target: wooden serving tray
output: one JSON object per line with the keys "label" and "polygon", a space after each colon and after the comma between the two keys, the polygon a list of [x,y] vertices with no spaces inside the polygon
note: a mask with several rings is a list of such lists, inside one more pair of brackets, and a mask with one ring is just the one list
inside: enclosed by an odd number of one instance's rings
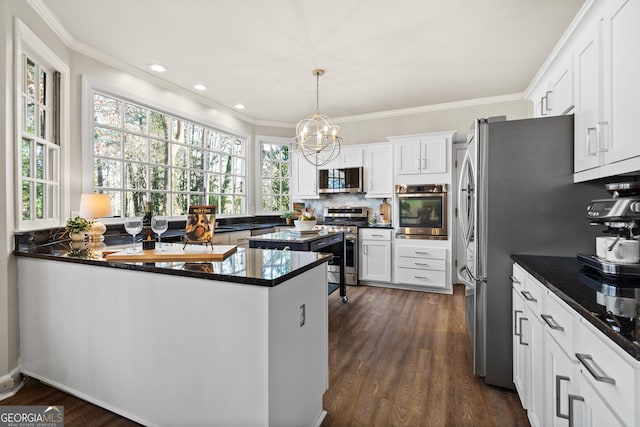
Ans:
{"label": "wooden serving tray", "polygon": [[181,245],[177,245],[164,248],[162,252],[157,252],[154,250],[146,250],[136,253],[127,253],[126,250],[107,254],[106,261],[124,261],[147,262],[179,262],[223,260],[238,249],[236,245],[214,245],[213,246],[190,245],[183,249]]}

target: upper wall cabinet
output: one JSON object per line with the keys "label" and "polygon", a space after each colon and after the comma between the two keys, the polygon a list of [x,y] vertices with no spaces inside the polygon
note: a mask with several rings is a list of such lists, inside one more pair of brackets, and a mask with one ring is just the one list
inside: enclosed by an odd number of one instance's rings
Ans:
{"label": "upper wall cabinet", "polygon": [[317,182],[317,168],[306,160],[300,151],[292,151],[291,160],[291,164],[292,168],[291,173],[291,186],[292,200],[309,199],[318,199],[319,197]]}
{"label": "upper wall cabinet", "polygon": [[[340,152],[337,157],[326,164],[318,167],[321,169],[329,169],[342,168],[361,167],[364,165],[363,158],[363,148],[359,146],[340,146]],[[318,153],[320,161],[319,163],[323,162],[323,156],[328,156],[331,152],[323,152]]]}
{"label": "upper wall cabinet", "polygon": [[364,152],[365,153],[364,172],[366,193],[365,198],[392,198],[394,190],[392,161],[393,157],[393,150],[391,144],[387,143],[373,144],[368,145]]}
{"label": "upper wall cabinet", "polygon": [[[636,102],[640,99],[640,80],[637,71],[640,67],[640,50],[635,47],[640,37],[640,26],[636,24],[640,16],[640,2],[631,0],[610,0],[606,1],[588,1],[580,12],[570,31],[553,60],[544,71],[528,97],[534,104],[534,116],[562,114],[568,105],[575,104],[575,136],[574,181],[579,182],[640,171],[640,144],[635,133]],[[571,86],[565,83],[572,80]]]}
{"label": "upper wall cabinet", "polygon": [[447,173],[447,148],[452,140],[452,132],[439,132],[430,134],[405,136],[401,137],[390,137],[389,139],[394,142],[395,148],[395,171],[396,175],[417,174],[442,173]]}

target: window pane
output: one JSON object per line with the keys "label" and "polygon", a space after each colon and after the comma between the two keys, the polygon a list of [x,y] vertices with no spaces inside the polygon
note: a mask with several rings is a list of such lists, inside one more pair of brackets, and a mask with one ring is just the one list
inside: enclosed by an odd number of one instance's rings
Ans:
{"label": "window pane", "polygon": [[212,171],[219,172],[220,170],[220,162],[221,158],[219,154],[218,153],[210,152],[206,152],[206,159],[204,167],[206,171]]}
{"label": "window pane", "polygon": [[245,183],[244,177],[237,176],[234,181],[235,183],[233,192],[236,194],[242,194],[244,193]]}
{"label": "window pane", "polygon": [[262,194],[265,195],[269,195],[273,193],[273,180],[265,178],[263,178],[262,181]]}
{"label": "window pane", "polygon": [[188,155],[188,150],[185,146],[179,145],[172,145],[172,165],[178,167],[184,167],[184,168],[188,167],[188,161],[187,163]]}
{"label": "window pane", "polygon": [[192,145],[202,147],[204,138],[204,130],[201,126],[189,124],[188,129],[188,142]]}
{"label": "window pane", "polygon": [[36,183],[35,206],[35,219],[44,219],[44,183]]}
{"label": "window pane", "polygon": [[153,166],[151,169],[151,189],[158,190],[168,190],[169,168],[161,167],[157,166]]}
{"label": "window pane", "polygon": [[133,105],[129,104],[125,104],[125,130],[132,132],[147,134],[147,109]]}
{"label": "window pane", "polygon": [[94,94],[94,119],[97,124],[107,125],[109,126],[121,128],[120,124],[121,116],[121,102],[117,100],[97,94]]}
{"label": "window pane", "polygon": [[94,154],[97,156],[108,157],[121,158],[122,154],[121,146],[122,133],[118,131],[104,128],[96,127],[95,132]]}
{"label": "window pane", "polygon": [[48,154],[46,158],[48,163],[47,164],[47,175],[46,179],[57,182],[59,178],[59,170],[58,166],[59,162],[58,149],[52,148],[48,148]]}
{"label": "window pane", "polygon": [[132,191],[124,193],[125,197],[125,207],[124,212],[125,216],[140,216],[144,215],[145,210],[146,206],[145,202],[146,200],[146,192]]}
{"label": "window pane", "polygon": [[147,162],[147,138],[126,133],[125,136],[125,159],[143,162]]}
{"label": "window pane", "polygon": [[[216,207],[220,206],[220,203],[219,196],[215,195],[209,195],[207,199],[205,200],[207,200],[206,204],[216,206]],[[219,213],[219,209],[216,209],[216,213]]]}
{"label": "window pane", "polygon": [[40,111],[39,133],[39,136],[44,139],[47,138],[46,132],[47,128],[47,124],[46,122],[47,118],[47,114],[45,110],[41,108]]}
{"label": "window pane", "polygon": [[23,181],[22,186],[22,216],[23,220],[32,220],[31,213],[31,196],[32,192],[31,188],[33,183]]}
{"label": "window pane", "polygon": [[232,212],[236,214],[243,213],[245,210],[245,198],[240,196],[236,196],[234,199],[234,212]]}
{"label": "window pane", "polygon": [[232,158],[233,164],[233,173],[236,175],[244,175],[244,159],[238,157],[234,157]]}
{"label": "window pane", "polygon": [[221,175],[217,174],[208,174],[208,191],[211,193],[219,193],[221,188]]}
{"label": "window pane", "polygon": [[35,106],[32,101],[28,100],[26,103],[25,122],[25,129],[27,133],[35,134]]}
{"label": "window pane", "polygon": [[233,153],[234,155],[244,157],[245,155],[245,145],[243,140],[235,137],[234,142],[233,149]]}
{"label": "window pane", "polygon": [[130,189],[147,189],[147,174],[148,168],[147,166],[135,163],[125,163],[125,188]]}
{"label": "window pane", "polygon": [[38,179],[44,179],[44,152],[45,148],[42,144],[36,143],[35,172],[35,177]]}
{"label": "window pane", "polygon": [[221,193],[226,194],[227,194],[231,193],[232,189],[232,176],[230,175],[223,175],[222,178],[221,189]]}
{"label": "window pane", "polygon": [[234,138],[229,135],[220,135],[220,144],[218,150],[226,154],[231,154],[233,150],[232,149],[233,139]]}
{"label": "window pane", "polygon": [[233,212],[233,199],[231,195],[226,194],[222,194],[220,198],[221,200],[220,212],[223,214],[232,214]]}
{"label": "window pane", "polygon": [[205,189],[204,184],[204,173],[201,171],[194,171],[192,170],[190,174],[190,190],[204,193]]}
{"label": "window pane", "polygon": [[187,170],[183,169],[173,169],[172,176],[172,186],[171,191],[187,191]]}
{"label": "window pane", "polygon": [[190,167],[196,169],[203,169],[204,165],[203,160],[203,154],[202,150],[193,148],[191,150],[191,162]]}
{"label": "window pane", "polygon": [[168,165],[168,143],[163,141],[154,140],[150,140],[150,162],[159,164]]}
{"label": "window pane", "polygon": [[187,195],[182,193],[172,194],[172,215],[186,215],[188,211],[188,199]]}
{"label": "window pane", "polygon": [[40,76],[39,83],[39,103],[46,105],[47,77],[47,76],[44,70],[40,69],[39,78]]}
{"label": "window pane", "polygon": [[172,119],[172,140],[178,142],[182,142],[184,141],[183,132],[184,125],[183,121],[173,118]]}
{"label": "window pane", "polygon": [[21,154],[22,162],[22,177],[31,177],[31,157],[32,159],[31,150],[31,140],[24,138],[22,140],[22,156]]}
{"label": "window pane", "polygon": [[166,193],[152,193],[151,196],[152,206],[152,210],[154,215],[170,215],[170,208],[168,202],[168,198]]}
{"label": "window pane", "polygon": [[33,61],[27,58],[26,65],[25,93],[29,96],[35,98],[36,94],[35,82],[36,78],[36,66]]}
{"label": "window pane", "polygon": [[150,118],[149,135],[152,137],[163,138],[161,139],[169,140],[170,138],[171,120],[169,116],[154,111],[150,111],[149,120]]}
{"label": "window pane", "polygon": [[219,146],[218,137],[219,133],[214,130],[210,129],[207,131],[205,147],[209,150],[215,151],[219,151]]}
{"label": "window pane", "polygon": [[94,186],[99,189],[102,188],[122,188],[122,162],[113,160],[97,159],[95,162],[95,167]]}
{"label": "window pane", "polygon": [[193,195],[193,194],[189,196],[189,201],[190,205],[203,205],[204,203],[204,196],[202,195]]}
{"label": "window pane", "polygon": [[122,208],[123,204],[122,193],[118,191],[114,191],[110,192],[105,192],[111,197],[112,216],[117,217],[123,217],[123,212]]}
{"label": "window pane", "polygon": [[220,169],[219,171],[223,173],[230,173],[232,169],[231,167],[232,165],[232,159],[230,156],[222,154],[220,158]]}

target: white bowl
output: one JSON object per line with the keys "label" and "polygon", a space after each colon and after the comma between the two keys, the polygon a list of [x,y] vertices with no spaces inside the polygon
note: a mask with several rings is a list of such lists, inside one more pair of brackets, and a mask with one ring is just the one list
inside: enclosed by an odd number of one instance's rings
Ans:
{"label": "white bowl", "polygon": [[299,231],[307,231],[312,230],[315,226],[317,222],[317,220],[294,220],[295,229]]}

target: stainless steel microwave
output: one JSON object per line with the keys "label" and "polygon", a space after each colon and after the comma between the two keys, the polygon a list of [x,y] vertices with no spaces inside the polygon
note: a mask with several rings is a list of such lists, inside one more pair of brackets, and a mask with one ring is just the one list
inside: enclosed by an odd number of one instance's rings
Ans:
{"label": "stainless steel microwave", "polygon": [[402,238],[415,238],[444,240],[448,239],[447,214],[447,187],[445,183],[436,185],[396,185],[396,191],[398,210],[399,227],[396,236]]}
{"label": "stainless steel microwave", "polygon": [[363,193],[363,167],[354,167],[352,168],[343,168],[321,169],[319,171],[319,193]]}

